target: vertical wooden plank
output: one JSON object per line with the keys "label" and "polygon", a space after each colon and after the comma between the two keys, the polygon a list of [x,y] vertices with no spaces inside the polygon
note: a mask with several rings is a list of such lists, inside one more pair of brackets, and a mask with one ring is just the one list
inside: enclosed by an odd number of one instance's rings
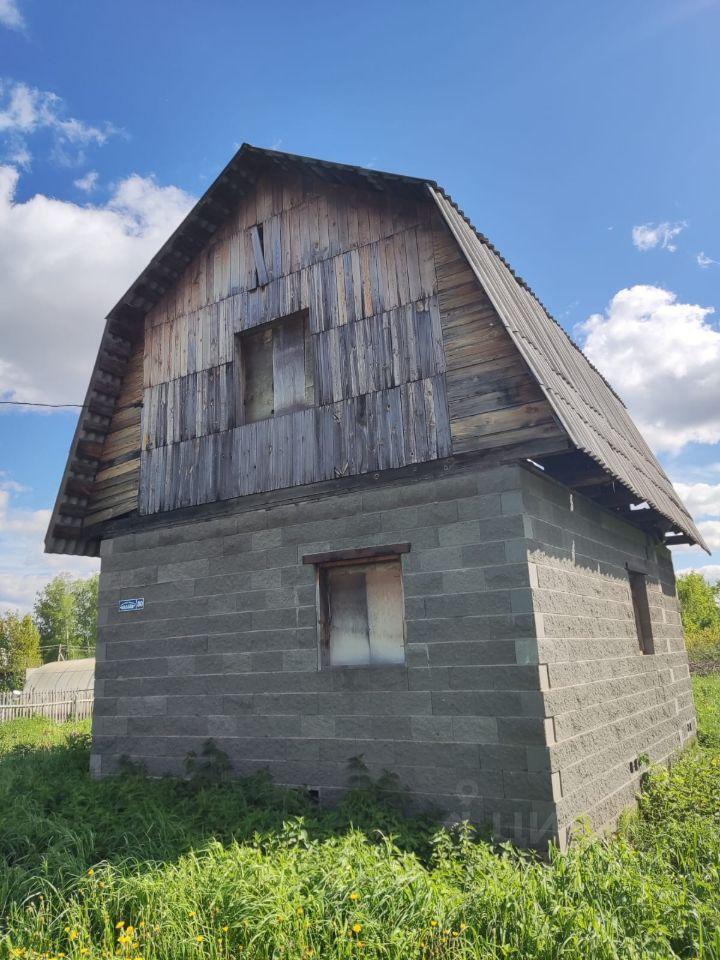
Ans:
{"label": "vertical wooden plank", "polygon": [[409,302],[410,298],[410,293],[408,273],[407,258],[403,233],[398,233],[393,236],[394,255],[396,271],[398,291],[398,300],[399,304],[405,304]]}
{"label": "vertical wooden plank", "polygon": [[426,226],[422,225],[417,228],[416,234],[418,250],[421,289],[423,298],[435,295],[437,291],[437,282],[431,230]]}
{"label": "vertical wooden plank", "polygon": [[317,256],[319,260],[325,260],[330,254],[329,225],[329,218],[328,201],[326,196],[322,195],[318,200],[318,240],[319,244],[318,249]]}
{"label": "vertical wooden plank", "polygon": [[403,635],[404,607],[402,585],[401,564],[397,561],[387,563],[368,565],[365,572],[370,658],[370,663],[381,664],[402,664],[405,659]]}
{"label": "vertical wooden plank", "polygon": [[354,304],[353,311],[354,319],[359,320],[363,315],[363,290],[360,254],[358,250],[353,250],[350,255],[351,259],[352,283]]}
{"label": "vertical wooden plank", "polygon": [[346,324],[348,320],[343,256],[337,256],[331,261],[334,275],[333,278],[336,291],[337,311],[337,317],[336,321],[338,325],[342,325]]}
{"label": "vertical wooden plank", "polygon": [[306,381],[305,364],[305,339],[304,318],[300,317],[292,320],[285,320],[274,327],[272,340],[273,353],[274,407],[275,414],[291,411],[303,406],[305,402]]}
{"label": "vertical wooden plank", "polygon": [[360,262],[362,289],[362,317],[371,316],[373,312],[372,283],[370,268],[370,257],[369,253],[370,247],[367,245],[360,248]]}
{"label": "vertical wooden plank", "polygon": [[409,294],[411,301],[416,301],[423,297],[416,232],[414,228],[404,233],[407,266],[408,270]]}
{"label": "vertical wooden plank", "polygon": [[440,375],[432,378],[437,441],[437,457],[442,458],[452,456],[452,439],[445,376]]}

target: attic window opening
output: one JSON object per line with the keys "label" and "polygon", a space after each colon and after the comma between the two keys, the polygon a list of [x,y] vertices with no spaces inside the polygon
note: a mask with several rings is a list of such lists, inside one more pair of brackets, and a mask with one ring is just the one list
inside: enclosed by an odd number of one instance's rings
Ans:
{"label": "attic window opening", "polygon": [[250,234],[256,269],[257,285],[262,286],[266,285],[269,281],[265,260],[264,251],[264,237],[262,224],[258,224],[250,227]]}
{"label": "attic window opening", "polygon": [[235,409],[237,425],[247,424],[310,406],[314,400],[314,386],[312,340],[309,331],[307,311],[303,311],[236,335],[235,340]]}
{"label": "attic window opening", "polygon": [[383,665],[401,665],[405,663],[404,610],[401,560],[397,555],[364,562],[339,562],[318,566],[318,575],[321,663],[324,667],[337,667]]}
{"label": "attic window opening", "polygon": [[649,604],[646,573],[629,569],[628,572],[634,616],[638,641],[640,649],[643,654],[654,654],[654,642],[652,628],[652,621]]}

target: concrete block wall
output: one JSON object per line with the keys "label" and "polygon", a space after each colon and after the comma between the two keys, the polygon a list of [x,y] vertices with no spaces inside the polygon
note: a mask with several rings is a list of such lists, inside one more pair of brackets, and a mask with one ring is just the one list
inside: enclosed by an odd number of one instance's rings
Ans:
{"label": "concrete block wall", "polygon": [[[458,469],[433,479],[383,483],[303,501],[243,510],[220,518],[179,523],[117,537],[103,543],[93,756],[97,776],[115,772],[121,755],[144,764],[151,774],[183,774],[186,754],[211,738],[228,754],[238,777],[267,767],[278,784],[307,785],[329,803],[347,787],[347,760],[361,753],[373,774],[391,769],[411,791],[417,805],[443,808],[449,818],[489,823],[497,835],[538,847],[555,837],[563,846],[578,815],[587,814],[596,828],[612,824],[637,793],[640,772],[629,766],[642,753],[661,761],[680,749],[696,727],[670,553],[631,525],[557,483],[519,466]],[[406,626],[406,663],[402,666],[319,669],[315,569],[301,562],[305,554],[407,541],[412,549],[402,557]],[[643,656],[636,633],[625,562],[639,560],[647,565],[656,653]],[[120,614],[119,600],[142,596],[145,610]]]}
{"label": "concrete block wall", "polygon": [[[418,804],[441,807],[451,818],[491,822],[496,833],[527,844],[541,844],[556,832],[553,777],[550,770],[527,557],[527,523],[522,511],[523,470],[513,466],[485,470],[465,469],[441,477],[370,488],[118,537],[103,543],[93,769],[99,775],[115,772],[121,755],[144,764],[151,774],[183,774],[185,755],[211,737],[230,757],[237,776],[267,767],[277,783],[309,786],[330,802],[347,786],[347,760],[361,753],[374,775],[388,768],[409,788]],[[406,665],[394,667],[318,669],[315,569],[302,563],[304,554],[406,541],[412,549],[402,557],[406,621]],[[119,613],[118,600],[144,596],[143,612]]]}
{"label": "concrete block wall", "polygon": [[[646,753],[653,761],[664,761],[695,735],[695,716],[670,551],[632,525],[550,479],[524,471],[521,497],[528,530],[528,558],[539,662],[543,679],[551,768],[556,781],[558,822],[561,841],[579,815],[588,815],[594,828],[613,827],[620,812],[635,801],[642,770],[631,770],[631,762]],[[646,565],[655,654],[642,654],[637,636],[626,564],[639,562]]]}

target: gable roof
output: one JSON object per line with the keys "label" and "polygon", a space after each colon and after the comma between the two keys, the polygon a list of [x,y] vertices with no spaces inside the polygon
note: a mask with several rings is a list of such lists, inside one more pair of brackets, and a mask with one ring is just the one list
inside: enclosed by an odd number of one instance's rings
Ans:
{"label": "gable roof", "polygon": [[143,329],[144,315],[158,302],[230,214],[234,205],[255,187],[259,175],[273,171],[311,175],[334,184],[358,186],[381,192],[388,191],[430,195],[471,267],[573,443],[689,539],[707,549],[700,534],[661,467],[633,423],[621,400],[524,283],[435,181],[384,172],[243,145],[190,212],[108,314],[99,350],[44,544],[47,552],[95,555],[100,551],[97,531],[83,531],[84,502],[90,491],[116,398],[122,385],[122,369]]}

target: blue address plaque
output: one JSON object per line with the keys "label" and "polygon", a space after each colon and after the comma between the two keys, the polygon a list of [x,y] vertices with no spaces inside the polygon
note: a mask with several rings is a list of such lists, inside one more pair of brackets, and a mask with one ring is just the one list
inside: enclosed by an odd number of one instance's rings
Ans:
{"label": "blue address plaque", "polygon": [[143,598],[132,598],[130,599],[126,599],[119,601],[118,608],[120,612],[129,612],[143,610],[145,602]]}

